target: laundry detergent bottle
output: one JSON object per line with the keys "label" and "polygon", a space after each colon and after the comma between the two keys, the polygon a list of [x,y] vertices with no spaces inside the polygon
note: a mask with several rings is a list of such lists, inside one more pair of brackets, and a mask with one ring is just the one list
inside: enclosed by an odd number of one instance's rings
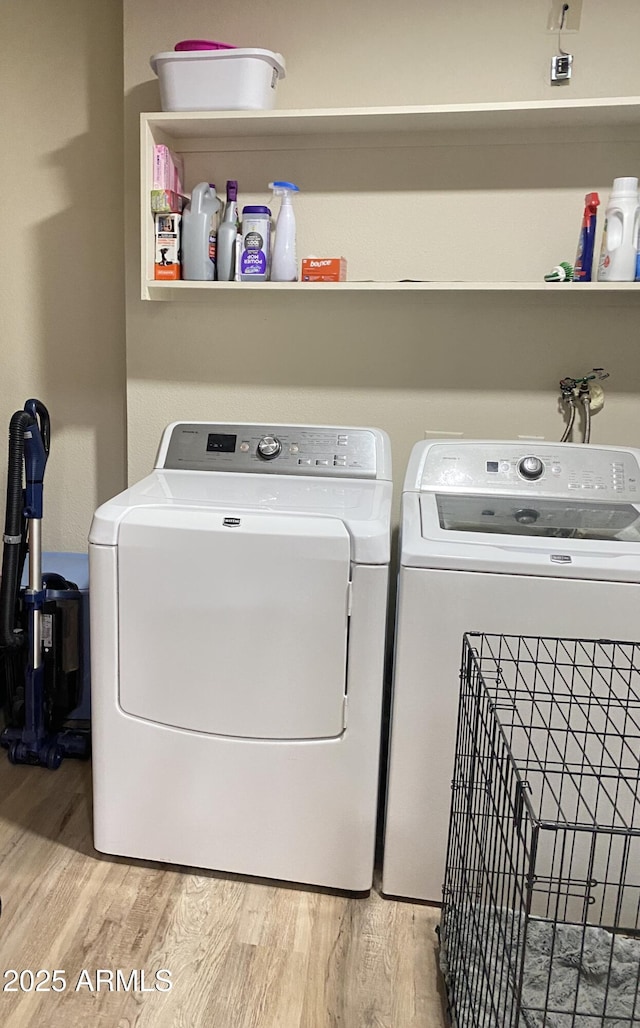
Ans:
{"label": "laundry detergent bottle", "polygon": [[274,196],[280,198],[280,206],[275,227],[275,240],[272,250],[270,280],[285,282],[296,281],[298,277],[296,250],[296,225],[292,197],[299,189],[294,183],[278,181],[268,184]]}
{"label": "laundry detergent bottle", "polygon": [[597,214],[597,209],[600,203],[598,192],[591,192],[585,195],[585,204],[572,281],[587,282],[592,282],[592,273]]}
{"label": "laundry detergent bottle", "polygon": [[216,258],[217,220],[222,203],[216,194],[215,185],[204,182],[194,187],[190,202],[185,209],[182,218],[182,279],[194,281],[211,281],[215,280]]}
{"label": "laundry detergent bottle", "polygon": [[613,281],[617,282],[634,281],[636,272],[638,201],[638,177],[624,177],[615,179],[605,213],[606,218],[598,270],[598,281]]}

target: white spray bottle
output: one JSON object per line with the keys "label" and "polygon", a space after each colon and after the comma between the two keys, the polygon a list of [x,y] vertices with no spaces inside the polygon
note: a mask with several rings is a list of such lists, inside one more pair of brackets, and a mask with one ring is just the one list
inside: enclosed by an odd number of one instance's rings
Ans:
{"label": "white spray bottle", "polygon": [[298,187],[290,182],[277,181],[269,184],[269,188],[273,190],[274,197],[280,197],[280,207],[275,228],[275,241],[272,251],[270,280],[275,281],[297,281],[298,275],[296,252],[296,229],[295,216],[292,201],[292,194],[299,191]]}

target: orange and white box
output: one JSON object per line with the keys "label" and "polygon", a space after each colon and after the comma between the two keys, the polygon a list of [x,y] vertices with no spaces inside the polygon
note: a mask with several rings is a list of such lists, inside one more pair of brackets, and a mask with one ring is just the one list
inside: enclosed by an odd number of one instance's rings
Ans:
{"label": "orange and white box", "polygon": [[181,258],[180,241],[181,215],[176,213],[155,214],[155,243],[154,280],[181,280]]}
{"label": "orange and white box", "polygon": [[338,258],[304,258],[301,263],[301,280],[308,282],[342,282],[347,280],[347,260],[343,257]]}

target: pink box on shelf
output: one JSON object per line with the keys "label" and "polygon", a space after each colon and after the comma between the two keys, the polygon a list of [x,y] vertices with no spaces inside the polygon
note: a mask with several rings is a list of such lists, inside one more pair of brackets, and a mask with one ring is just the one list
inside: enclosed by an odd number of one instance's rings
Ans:
{"label": "pink box on shelf", "polygon": [[153,190],[165,190],[180,194],[184,193],[182,182],[184,174],[183,159],[164,144],[154,144]]}

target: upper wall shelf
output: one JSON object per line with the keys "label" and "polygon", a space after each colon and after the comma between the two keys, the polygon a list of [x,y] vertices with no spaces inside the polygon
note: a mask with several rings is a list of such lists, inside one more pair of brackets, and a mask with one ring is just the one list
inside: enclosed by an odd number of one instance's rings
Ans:
{"label": "upper wall shelf", "polygon": [[[255,291],[276,293],[291,289],[304,293],[415,292],[428,296],[498,294],[524,297],[537,304],[591,296],[596,304],[637,303],[640,283],[570,287],[526,280],[538,271],[533,260],[524,268],[519,256],[527,244],[533,253],[545,252],[545,217],[538,218],[532,231],[530,208],[522,195],[510,201],[511,193],[548,189],[558,186],[547,170],[573,185],[576,157],[570,173],[556,153],[557,142],[618,141],[627,166],[636,166],[640,123],[640,96],[440,105],[295,110],[143,113],[141,117],[141,297],[146,300],[190,300]],[[215,165],[219,178],[243,177],[233,174],[243,159],[248,183],[257,166],[252,152],[262,152],[260,168],[272,167],[276,178],[281,151],[288,151],[287,161],[315,171],[315,182],[307,203],[308,237],[314,239],[313,252],[341,253],[356,224],[364,227],[352,265],[349,250],[350,274],[361,280],[332,285],[154,282],[154,227],[148,199],[152,183],[153,144],[164,142],[189,159],[191,176],[208,174],[210,154],[217,154]],[[418,241],[416,261],[392,225],[380,260],[371,228],[379,219],[384,189],[401,180],[397,225],[417,223],[429,229]],[[478,169],[467,159],[457,164],[453,146],[496,147]],[[474,237],[467,227],[477,210],[470,202],[476,189],[494,195],[492,210],[483,211]],[[526,152],[506,158],[504,144],[539,147],[537,166]],[[578,199],[572,201],[577,226],[578,205],[592,180],[580,162]],[[568,253],[565,245],[540,261],[540,273]],[[321,204],[330,187],[333,223],[324,225]],[[406,157],[406,147],[430,148],[428,174],[421,155]],[[340,151],[347,177],[335,179],[333,158]],[[365,163],[349,151],[370,147],[378,153]],[[495,267],[497,282],[474,281],[476,274]],[[501,222],[522,227],[522,244],[514,231],[503,232]],[[588,153],[618,153],[613,148],[593,147]],[[439,251],[432,238],[447,240],[448,250]],[[495,198],[499,189],[506,198],[504,207]],[[524,281],[504,281],[520,272]],[[420,282],[396,281],[416,277]]]}
{"label": "upper wall shelf", "polygon": [[263,111],[235,111],[143,114],[142,119],[153,129],[160,130],[175,138],[223,136],[229,138],[275,135],[281,136],[372,133],[487,130],[615,127],[640,125],[640,96],[624,97],[443,105]]}

